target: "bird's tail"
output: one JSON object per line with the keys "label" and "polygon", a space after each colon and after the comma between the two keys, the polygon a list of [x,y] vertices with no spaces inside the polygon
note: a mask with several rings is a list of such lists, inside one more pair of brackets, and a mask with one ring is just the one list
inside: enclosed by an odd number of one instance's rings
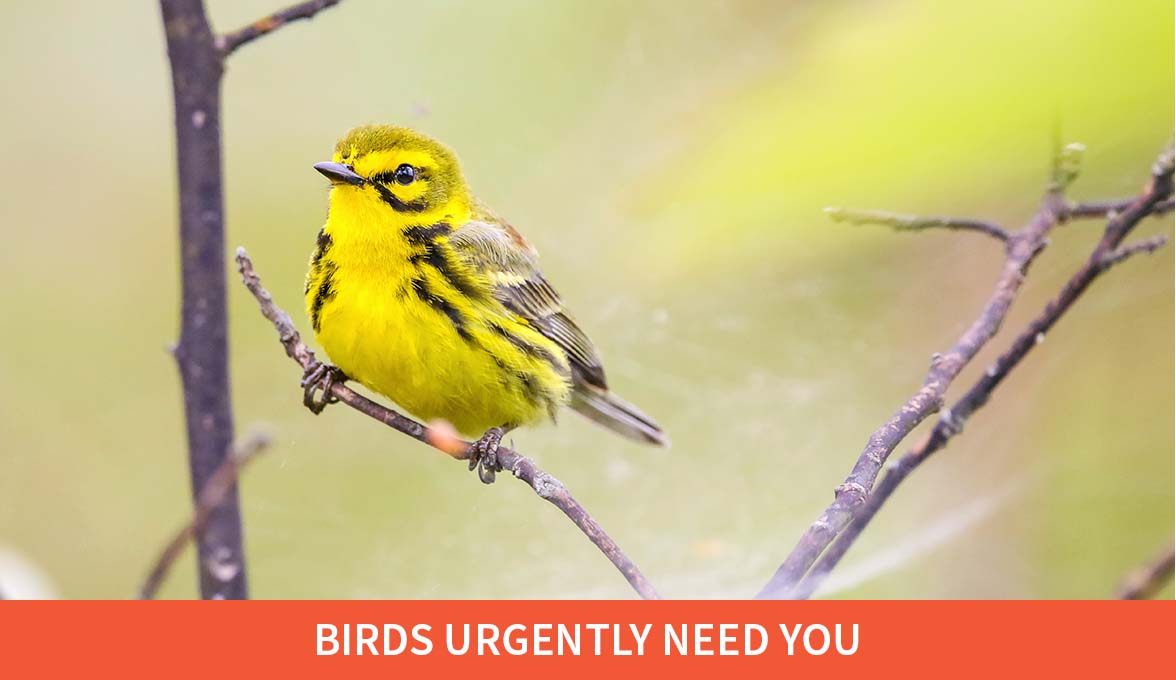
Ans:
{"label": "bird's tail", "polygon": [[570,404],[571,408],[591,420],[621,435],[640,442],[668,448],[670,444],[669,438],[658,425],[635,406],[623,400],[607,390],[578,382],[574,387]]}

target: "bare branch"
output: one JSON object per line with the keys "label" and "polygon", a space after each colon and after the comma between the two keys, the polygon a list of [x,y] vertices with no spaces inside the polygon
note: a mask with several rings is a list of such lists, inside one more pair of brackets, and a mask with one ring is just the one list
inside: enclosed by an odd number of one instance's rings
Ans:
{"label": "bare branch", "polygon": [[[871,490],[883,465],[898,443],[931,413],[940,410],[946,390],[962,369],[999,329],[1033,259],[1046,245],[1046,234],[1068,214],[1062,191],[1075,179],[1082,147],[1070,144],[1059,152],[1042,206],[1026,227],[1011,236],[1007,242],[1006,259],[995,290],[980,315],[946,355],[936,355],[922,387],[893,417],[873,434],[844,483],[836,488],[834,501],[810,527],[758,597],[763,598],[805,597],[813,592],[900,480],[923,459],[960,431],[969,414],[985,402],[990,392],[1028,351],[1041,340],[1057,318],[1105,267],[1103,256],[1117,248],[1130,229],[1171,194],[1172,155],[1169,147],[1155,165],[1149,191],[1112,220],[1085,269],[1089,278],[1078,280],[1075,290],[1066,289],[1037,322],[1016,343],[954,407],[942,410],[936,426],[916,449],[902,458],[871,495]],[[820,557],[822,568],[802,584],[802,580]],[[836,540],[842,545],[825,558],[821,556]],[[838,536],[854,525],[843,539]]]}
{"label": "bare branch", "polygon": [[323,10],[338,4],[341,0],[311,0],[296,4],[258,20],[236,31],[218,36],[216,40],[216,46],[222,57],[226,57],[242,46],[272,32],[293,21],[310,19]]}
{"label": "bare branch", "polygon": [[[791,591],[791,596],[802,598],[810,596],[845,554],[881,507],[910,473],[962,431],[967,420],[988,401],[995,389],[1045,336],[1094,281],[1115,263],[1134,253],[1157,247],[1159,239],[1151,239],[1120,249],[1120,244],[1137,224],[1154,211],[1156,205],[1173,194],[1173,155],[1169,146],[1153,167],[1153,177],[1145,193],[1132,201],[1107,224],[1103,237],[1088,259],[1043,310],[1018,336],[1007,351],[1001,355],[954,405],[944,410],[932,431],[894,464],[869,496],[860,506],[852,510],[853,519],[836,538],[802,582]],[[1113,255],[1122,251],[1129,251],[1118,258]]]}
{"label": "bare branch", "polygon": [[[270,441],[267,435],[254,431],[243,441],[233,447],[230,453],[206,482],[199,495],[191,520],[174,535],[160,553],[139,591],[139,599],[153,599],[175,563],[189,542],[203,531],[212,512],[220,505],[235,486],[241,471],[245,465],[268,446]],[[235,563],[212,564],[210,568],[233,569],[239,568]]]}
{"label": "bare branch", "polygon": [[[173,86],[179,203],[179,249],[181,269],[181,330],[174,354],[182,380],[192,497],[195,504],[201,491],[228,454],[234,437],[229,370],[226,274],[223,261],[225,232],[220,129],[220,85],[223,68],[201,0],[161,0]],[[248,594],[240,512],[234,489],[212,512],[198,541],[200,591],[205,599],[246,599]],[[237,567],[228,581],[207,568],[214,556],[223,561],[232,560]]]}
{"label": "bare branch", "polygon": [[[558,507],[618,569],[637,593],[644,599],[660,599],[658,592],[613,540],[574,498],[562,482],[544,471],[531,459],[503,445],[496,454],[502,467],[530,486],[538,496]],[[453,435],[423,425],[356,392],[340,381],[331,385],[331,393],[334,398],[408,436],[440,450],[457,459],[467,459],[469,443],[460,441],[453,447]],[[289,315],[275,304],[270,293],[262,285],[244,248],[237,248],[236,260],[244,283],[257,300],[262,313],[274,326],[287,355],[305,369],[316,362],[315,355],[303,342]]]}
{"label": "bare branch", "polygon": [[1056,173],[1037,213],[1023,229],[1009,236],[1006,242],[1006,259],[992,294],[978,317],[946,353],[934,355],[921,389],[903,404],[893,416],[872,434],[849,475],[835,490],[835,500],[806,531],[796,546],[757,597],[763,599],[785,598],[834,539],[849,523],[865,500],[888,457],[903,439],[928,416],[940,410],[945,393],[958,374],[997,332],[1020,288],[1029,266],[1046,244],[1046,236],[1064,215],[1065,202],[1059,189],[1073,178]]}
{"label": "bare branch", "polygon": [[[1070,218],[1089,218],[1108,219],[1128,208],[1134,199],[1121,199],[1108,201],[1086,202],[1071,205],[1068,210]],[[1161,216],[1172,212],[1175,204],[1172,198],[1156,203],[1150,214],[1154,216]]]}
{"label": "bare branch", "polygon": [[1108,253],[1103,257],[1102,264],[1105,269],[1113,266],[1134,255],[1141,254],[1150,254],[1163,247],[1168,241],[1167,235],[1158,235],[1153,237],[1122,246]]}
{"label": "bare branch", "polygon": [[945,217],[927,217],[879,211],[854,209],[835,207],[826,207],[825,212],[835,221],[857,225],[870,224],[889,226],[900,231],[919,231],[938,228],[953,230],[975,231],[989,235],[1003,242],[1007,242],[1011,236],[1008,231],[995,223],[965,218]]}
{"label": "bare branch", "polygon": [[1134,570],[1125,577],[1116,595],[1117,599],[1127,599],[1132,600],[1149,599],[1165,587],[1173,579],[1174,567],[1176,567],[1176,544],[1170,543],[1167,548],[1147,563]]}
{"label": "bare branch", "polygon": [[[228,328],[225,273],[223,260],[225,228],[220,125],[221,89],[225,58],[237,48],[294,20],[308,18],[339,0],[317,0],[292,6],[227,36],[214,36],[201,0],[160,0],[172,76],[179,192],[179,218],[182,303],[180,337],[173,351],[182,379],[193,503],[197,504],[211,477],[225,465],[234,433],[229,376]],[[248,594],[242,523],[235,485],[228,487],[224,500],[211,508],[197,537],[200,592],[205,599],[246,599]]]}

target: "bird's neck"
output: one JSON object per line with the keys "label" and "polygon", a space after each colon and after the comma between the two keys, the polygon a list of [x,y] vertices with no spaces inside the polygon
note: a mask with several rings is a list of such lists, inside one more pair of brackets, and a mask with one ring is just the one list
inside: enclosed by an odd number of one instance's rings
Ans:
{"label": "bird's neck", "polygon": [[469,205],[454,201],[441,208],[417,213],[400,213],[350,192],[333,190],[325,230],[333,242],[332,257],[337,265],[349,268],[365,268],[372,267],[383,270],[400,262],[407,263],[421,251],[421,242],[424,237],[434,238],[457,229],[471,218]]}

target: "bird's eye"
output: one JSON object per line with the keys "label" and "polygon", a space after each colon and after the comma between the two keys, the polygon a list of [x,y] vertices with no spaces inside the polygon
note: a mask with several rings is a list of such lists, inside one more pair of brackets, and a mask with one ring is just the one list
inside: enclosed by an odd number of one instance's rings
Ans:
{"label": "bird's eye", "polygon": [[412,166],[408,164],[401,164],[396,170],[394,174],[394,178],[397,183],[401,185],[410,185],[416,178],[416,169]]}

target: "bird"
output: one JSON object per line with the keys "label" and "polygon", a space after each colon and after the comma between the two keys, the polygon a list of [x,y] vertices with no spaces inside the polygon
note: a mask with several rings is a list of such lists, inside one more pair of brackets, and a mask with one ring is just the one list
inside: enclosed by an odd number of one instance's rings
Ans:
{"label": "bird", "polygon": [[303,375],[304,403],[317,415],[332,401],[331,384],[351,379],[384,396],[426,422],[442,419],[466,436],[477,438],[468,450],[469,465],[487,485],[501,469],[496,456],[503,436],[515,428],[551,418],[564,406],[631,440],[667,448],[671,440],[654,420],[610,390],[599,354],[538,266],[538,252],[517,229],[473,195],[454,152],[439,141],[405,126],[373,124],[353,128],[337,142],[331,160],[312,166],[330,181],[327,219],[317,236],[305,282],[305,307],[317,341],[332,363],[314,362]]}

